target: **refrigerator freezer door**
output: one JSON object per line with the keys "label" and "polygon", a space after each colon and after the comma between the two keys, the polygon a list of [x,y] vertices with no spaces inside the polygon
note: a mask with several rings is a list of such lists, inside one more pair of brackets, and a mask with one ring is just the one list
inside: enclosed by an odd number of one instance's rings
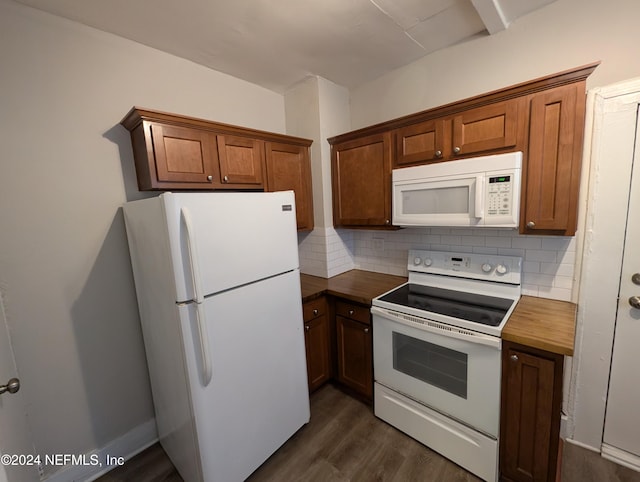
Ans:
{"label": "refrigerator freezer door", "polygon": [[202,382],[202,360],[194,303],[180,307],[181,321],[199,449],[202,465],[204,480],[230,482],[244,480],[302,426],[309,421],[310,415],[306,367],[299,274],[297,270],[209,297],[204,302],[206,326],[212,364],[212,379],[206,387]]}
{"label": "refrigerator freezer door", "polygon": [[187,301],[197,298],[193,285],[194,277],[193,265],[197,268],[196,278],[200,281],[200,297],[205,296],[291,270],[299,267],[294,195],[292,191],[268,193],[166,193],[161,195],[167,219],[168,233],[177,289],[177,301]]}

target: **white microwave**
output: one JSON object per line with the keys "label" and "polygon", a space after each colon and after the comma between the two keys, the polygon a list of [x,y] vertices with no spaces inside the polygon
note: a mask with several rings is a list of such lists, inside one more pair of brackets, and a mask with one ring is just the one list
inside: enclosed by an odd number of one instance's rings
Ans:
{"label": "white microwave", "polygon": [[516,228],[519,220],[521,185],[522,151],[503,154],[457,160],[392,170],[392,224],[399,226],[460,226]]}

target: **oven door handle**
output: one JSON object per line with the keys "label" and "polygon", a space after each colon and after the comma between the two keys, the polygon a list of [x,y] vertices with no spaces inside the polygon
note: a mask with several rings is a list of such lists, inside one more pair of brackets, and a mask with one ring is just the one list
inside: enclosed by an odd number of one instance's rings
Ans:
{"label": "oven door handle", "polygon": [[464,329],[451,326],[430,320],[424,318],[424,321],[417,317],[400,313],[374,306],[370,309],[372,315],[377,315],[388,320],[395,322],[424,331],[440,335],[446,337],[453,338],[473,343],[481,344],[501,350],[501,339],[496,337],[479,333],[471,333]]}

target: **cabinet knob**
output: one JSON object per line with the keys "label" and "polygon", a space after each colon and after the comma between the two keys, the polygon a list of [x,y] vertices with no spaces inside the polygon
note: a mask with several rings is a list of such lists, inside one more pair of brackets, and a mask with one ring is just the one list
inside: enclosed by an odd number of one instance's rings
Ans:
{"label": "cabinet knob", "polygon": [[312,312],[314,316],[317,316],[319,312],[318,313],[318,309],[313,309],[313,312]]}
{"label": "cabinet knob", "polygon": [[442,157],[443,153],[441,150],[436,150],[435,153],[435,157],[440,158]]}
{"label": "cabinet knob", "polygon": [[389,219],[386,219],[385,222],[386,225],[390,225],[390,223],[391,223]]}
{"label": "cabinet knob", "polygon": [[517,362],[519,359],[517,355],[514,354],[510,356],[510,358],[513,362]]}
{"label": "cabinet knob", "polygon": [[305,325],[305,330],[308,331],[310,330],[310,326],[309,325]]}
{"label": "cabinet knob", "polygon": [[461,152],[461,148],[457,146],[453,148],[454,155],[455,154],[459,154]]}
{"label": "cabinet knob", "polygon": [[213,181],[213,177],[212,175],[208,175],[207,178],[208,181],[211,182]]}
{"label": "cabinet knob", "polygon": [[223,178],[223,181],[226,183],[230,182],[229,181],[228,177],[226,174]]}
{"label": "cabinet knob", "polygon": [[369,328],[364,328],[364,333],[369,333]]}
{"label": "cabinet knob", "polygon": [[526,227],[531,229],[535,228],[536,224],[534,223],[536,222],[531,221],[527,222]]}
{"label": "cabinet knob", "polygon": [[348,312],[348,313],[351,317],[354,313],[354,310],[352,309],[351,308]]}

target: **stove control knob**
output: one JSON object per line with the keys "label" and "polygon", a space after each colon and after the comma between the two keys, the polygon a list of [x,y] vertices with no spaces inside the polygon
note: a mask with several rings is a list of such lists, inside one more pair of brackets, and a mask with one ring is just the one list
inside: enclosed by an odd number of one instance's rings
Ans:
{"label": "stove control knob", "polygon": [[491,272],[493,268],[491,264],[487,263],[484,263],[481,267],[481,268],[483,272],[487,273]]}
{"label": "stove control knob", "polygon": [[424,265],[428,267],[432,265],[433,262],[431,258],[425,258],[424,263]]}
{"label": "stove control knob", "polygon": [[496,266],[496,271],[499,275],[503,275],[507,273],[508,269],[505,265],[501,264],[500,264]]}
{"label": "stove control knob", "polygon": [[414,265],[419,266],[422,262],[421,258],[419,257],[415,257],[413,261],[414,263]]}

